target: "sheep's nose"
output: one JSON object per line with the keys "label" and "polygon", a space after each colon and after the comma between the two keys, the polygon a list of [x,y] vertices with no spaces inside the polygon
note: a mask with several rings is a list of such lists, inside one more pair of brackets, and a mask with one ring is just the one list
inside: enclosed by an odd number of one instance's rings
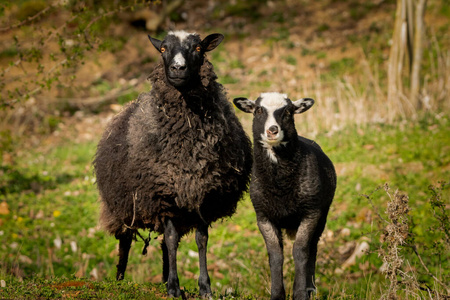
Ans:
{"label": "sheep's nose", "polygon": [[186,69],[186,65],[180,65],[176,64],[171,66],[172,70],[184,70]]}
{"label": "sheep's nose", "polygon": [[273,125],[269,127],[267,131],[268,134],[275,135],[279,132],[278,126],[274,125]]}

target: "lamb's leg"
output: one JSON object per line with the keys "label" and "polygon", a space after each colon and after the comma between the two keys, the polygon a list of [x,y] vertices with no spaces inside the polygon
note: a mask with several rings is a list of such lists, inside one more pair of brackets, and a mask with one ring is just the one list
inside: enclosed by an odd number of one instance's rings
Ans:
{"label": "lamb's leg", "polygon": [[210,297],[211,295],[210,278],[208,274],[207,267],[207,257],[206,257],[208,238],[208,225],[198,226],[196,233],[196,237],[195,235],[199,253],[199,263],[200,273],[198,281],[199,284],[200,294],[203,297]]}
{"label": "lamb's leg", "polygon": [[[310,299],[311,294],[315,291],[314,282],[315,263],[316,261],[317,245],[318,239],[323,229],[324,224],[321,226],[320,221],[320,215],[315,215],[303,220],[298,228],[293,248],[293,254],[295,265],[295,273],[293,293],[293,299],[297,300]],[[322,227],[320,232],[317,237],[318,228]]]}
{"label": "lamb's leg", "polygon": [[317,255],[317,251],[318,247],[317,246],[321,236],[324,230],[326,222],[326,213],[319,221],[318,225],[316,228],[310,247],[309,258],[307,264],[307,289],[309,297],[311,297],[311,294],[316,291],[315,284],[315,272]]}
{"label": "lamb's leg", "polygon": [[179,281],[177,271],[177,250],[180,238],[178,233],[174,225],[171,220],[168,220],[165,225],[164,238],[165,243],[167,247],[168,267],[168,274],[166,286],[167,287],[167,291],[170,296],[177,297],[181,296],[181,291],[179,285]]}
{"label": "lamb's leg", "polygon": [[283,245],[281,231],[280,229],[275,227],[270,221],[266,220],[258,220],[258,226],[260,231],[264,238],[269,257],[269,262],[271,274],[271,300],[280,299],[286,299],[283,279],[283,264],[284,260],[283,253]]}
{"label": "lamb's leg", "polygon": [[117,269],[116,280],[123,280],[127,265],[129,253],[133,237],[133,232],[130,230],[126,230],[124,233],[116,234],[116,237],[119,241],[119,262],[117,265]]}

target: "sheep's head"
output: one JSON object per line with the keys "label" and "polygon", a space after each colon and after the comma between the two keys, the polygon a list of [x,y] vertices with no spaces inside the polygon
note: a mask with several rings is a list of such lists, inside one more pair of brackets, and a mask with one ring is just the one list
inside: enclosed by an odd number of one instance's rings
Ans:
{"label": "sheep's head", "polygon": [[263,93],[254,101],[244,98],[236,98],[232,101],[239,109],[245,112],[254,114],[253,127],[254,140],[260,140],[263,145],[269,147],[282,145],[285,141],[285,137],[289,137],[293,135],[297,135],[295,128],[294,119],[293,115],[303,113],[314,105],[314,100],[310,98],[303,98],[293,102],[288,98],[286,94],[274,93]]}
{"label": "sheep's head", "polygon": [[200,69],[204,61],[204,53],[214,49],[220,44],[224,37],[223,35],[218,33],[209,35],[202,41],[198,34],[192,33],[188,33],[184,31],[175,31],[169,32],[163,41],[148,36],[152,44],[161,54],[163,59],[166,77],[169,84],[180,90],[195,86],[199,78]]}

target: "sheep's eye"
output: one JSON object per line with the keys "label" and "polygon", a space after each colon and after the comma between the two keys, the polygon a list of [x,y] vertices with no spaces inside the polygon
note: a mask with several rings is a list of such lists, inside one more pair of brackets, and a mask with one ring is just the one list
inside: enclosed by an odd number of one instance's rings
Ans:
{"label": "sheep's eye", "polygon": [[201,51],[201,47],[199,46],[197,46],[196,49],[197,52],[200,52]]}
{"label": "sheep's eye", "polygon": [[163,53],[167,50],[163,47],[162,46],[160,50],[161,52],[162,53]]}

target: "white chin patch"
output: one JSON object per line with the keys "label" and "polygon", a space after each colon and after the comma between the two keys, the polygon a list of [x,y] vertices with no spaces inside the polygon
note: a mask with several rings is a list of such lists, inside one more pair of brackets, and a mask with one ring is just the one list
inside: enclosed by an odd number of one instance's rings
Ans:
{"label": "white chin patch", "polygon": [[270,139],[270,140],[263,134],[261,134],[261,138],[262,138],[260,142],[265,149],[270,160],[275,163],[279,163],[273,148],[275,147],[282,146],[280,145],[284,146],[288,143],[287,142],[283,142],[283,132],[281,131],[277,139]]}
{"label": "white chin patch", "polygon": [[264,142],[267,143],[267,144],[275,147],[280,145],[282,143],[284,136],[283,132],[281,130],[275,138],[270,138],[268,137],[264,134],[261,135]]}

